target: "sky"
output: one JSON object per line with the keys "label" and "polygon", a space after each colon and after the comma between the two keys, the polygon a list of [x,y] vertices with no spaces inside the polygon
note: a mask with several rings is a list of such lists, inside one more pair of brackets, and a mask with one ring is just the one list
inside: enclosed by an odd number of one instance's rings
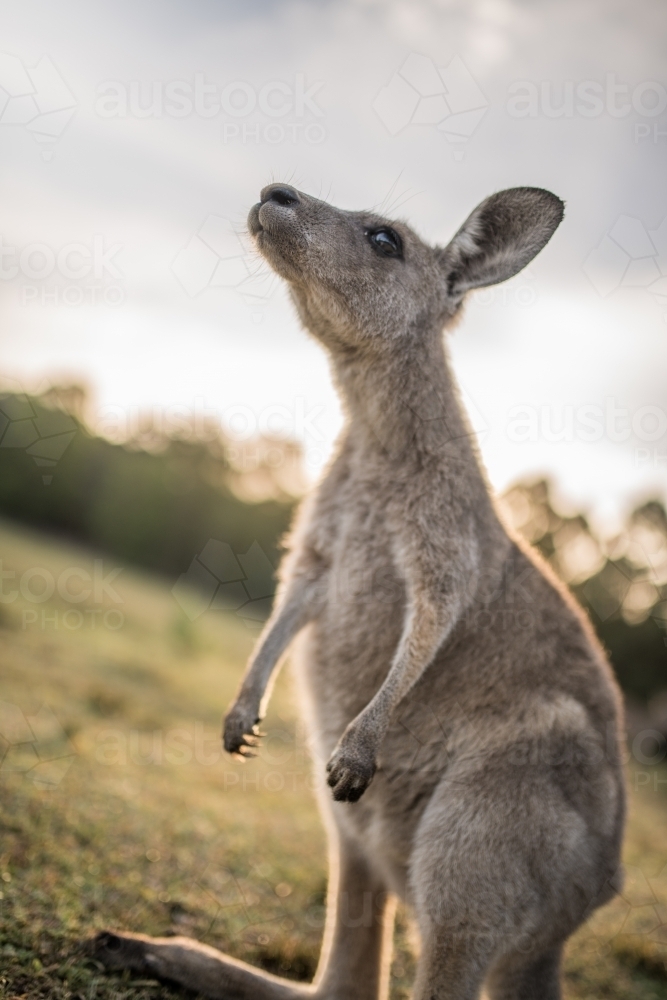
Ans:
{"label": "sky", "polygon": [[526,270],[504,285],[470,294],[463,320],[445,339],[492,485],[498,490],[525,476],[551,475],[562,507],[584,508],[601,528],[611,531],[628,507],[651,496],[667,497],[667,7],[651,0],[464,0],[330,0],[115,2],[0,0],[2,31],[0,66],[0,380],[28,391],[75,379],[90,388],[89,420],[115,439],[131,433],[140,413],[150,412],[168,428],[216,419],[243,446],[259,431],[293,435],[304,443],[307,472],[314,479],[330,453],[342,420],[322,349],[301,330],[285,291],[254,253],[245,234],[245,217],[265,184],[279,179],[346,209],[375,208],[409,222],[426,241],[445,244],[475,205],[493,191],[524,184],[548,188],[566,201],[566,218],[548,246]]}

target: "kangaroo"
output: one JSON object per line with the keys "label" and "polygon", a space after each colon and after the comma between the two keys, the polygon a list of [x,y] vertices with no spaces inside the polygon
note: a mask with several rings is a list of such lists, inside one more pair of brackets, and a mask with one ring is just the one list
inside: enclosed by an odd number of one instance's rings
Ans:
{"label": "kangaroo", "polygon": [[[625,801],[621,762],[621,701],[611,670],[586,618],[540,558],[505,526],[490,494],[446,357],[441,331],[455,322],[468,291],[501,282],[520,271],[545,246],[563,217],[563,203],[549,191],[526,187],[500,191],[479,204],[445,248],[427,246],[404,222],[390,222],[371,212],[343,211],[283,184],[271,184],[249,213],[248,230],[265,261],[287,282],[302,324],[325,347],[347,417],[333,457],[318,486],[299,511],[281,570],[278,597],[223,726],[225,750],[243,756],[253,752],[277,665],[293,639],[298,683],[312,730],[316,760],[328,761],[318,798],[333,842],[328,914],[320,965],[311,986],[271,976],[193,940],[106,932],[97,938],[96,955],[110,968],[128,968],[178,982],[209,997],[239,1000],[371,1000],[387,997],[394,901],[398,896],[411,907],[421,937],[414,1000],[474,1000],[484,988],[490,1000],[554,1000],[561,996],[560,965],[565,941],[590,913],[618,891]],[[359,913],[370,896],[375,916],[363,926],[346,915]]]}

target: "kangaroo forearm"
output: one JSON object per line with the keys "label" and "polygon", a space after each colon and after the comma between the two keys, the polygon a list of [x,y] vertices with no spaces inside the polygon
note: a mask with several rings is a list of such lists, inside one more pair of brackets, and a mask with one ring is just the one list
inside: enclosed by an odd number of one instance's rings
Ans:
{"label": "kangaroo forearm", "polygon": [[386,727],[393,712],[396,707],[419,679],[434,657],[438,649],[451,629],[451,622],[432,622],[425,626],[416,620],[413,624],[409,634],[401,645],[384,682],[364,712],[372,716],[378,724]]}
{"label": "kangaroo forearm", "polygon": [[249,754],[248,748],[255,745],[256,726],[264,713],[270,690],[270,685],[281,657],[296,634],[317,615],[320,605],[319,597],[321,579],[297,575],[290,584],[266,626],[256,652],[250,662],[238,693],[225,718],[223,730],[223,740],[226,750],[231,753]]}
{"label": "kangaroo forearm", "polygon": [[308,623],[310,608],[291,604],[281,610],[274,621],[270,622],[268,630],[249,664],[239,692],[239,699],[250,698],[259,703],[262,699],[280,659],[294,637]]}
{"label": "kangaroo forearm", "polygon": [[439,606],[434,602],[424,599],[418,601],[407,617],[403,635],[388,673],[382,685],[366,707],[351,725],[359,724],[366,730],[373,733],[373,738],[379,743],[387,728],[394,710],[417,682],[432,661],[440,647],[450,633],[460,613],[460,602],[454,598]]}
{"label": "kangaroo forearm", "polygon": [[250,660],[236,701],[250,701],[259,706],[263,698],[282,655],[298,632],[316,617],[320,602],[318,598],[321,591],[321,576],[314,580],[298,576],[290,585],[284,597],[279,603],[266,625],[255,652]]}

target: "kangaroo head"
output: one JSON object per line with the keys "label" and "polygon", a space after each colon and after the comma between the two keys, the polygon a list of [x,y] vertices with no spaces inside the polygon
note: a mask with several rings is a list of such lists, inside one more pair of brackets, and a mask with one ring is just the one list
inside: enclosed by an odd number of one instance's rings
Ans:
{"label": "kangaroo head", "polygon": [[536,188],[512,188],[487,197],[472,213],[446,247],[433,247],[423,242],[407,224],[388,220],[370,212],[343,211],[281,183],[263,188],[260,202],[251,209],[248,219],[249,230],[263,256],[277,273],[287,280],[304,324],[331,349],[382,348],[422,335],[424,330],[440,329],[457,313],[467,290],[504,281],[525,267],[547,243],[563,217],[563,202],[550,192]]}

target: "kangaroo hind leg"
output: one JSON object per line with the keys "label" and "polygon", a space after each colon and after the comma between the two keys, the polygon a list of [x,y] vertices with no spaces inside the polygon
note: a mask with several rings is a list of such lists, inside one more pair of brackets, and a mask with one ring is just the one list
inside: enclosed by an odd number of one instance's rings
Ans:
{"label": "kangaroo hind leg", "polygon": [[93,942],[92,954],[110,970],[127,969],[136,973],[174,982],[213,1000],[296,1000],[309,996],[311,988],[270,975],[232,958],[205,944],[183,937],[169,937],[161,938],[123,932],[101,932]]}
{"label": "kangaroo hind leg", "polygon": [[560,968],[563,947],[559,945],[540,955],[521,955],[493,970],[487,982],[488,1000],[562,1000]]}
{"label": "kangaroo hind leg", "polygon": [[389,975],[395,907],[395,899],[388,894],[384,884],[373,871],[358,847],[341,837],[337,858],[332,862],[332,879],[322,955],[315,981],[315,995],[320,1000],[386,1000],[389,990]]}

